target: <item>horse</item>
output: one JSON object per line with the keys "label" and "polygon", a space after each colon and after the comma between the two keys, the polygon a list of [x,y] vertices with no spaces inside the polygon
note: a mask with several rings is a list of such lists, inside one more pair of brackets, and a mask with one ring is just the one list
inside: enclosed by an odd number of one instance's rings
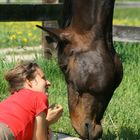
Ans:
{"label": "horse", "polygon": [[101,122],[105,111],[111,99],[116,88],[118,87],[122,80],[123,74],[123,69],[121,61],[113,46],[112,27],[113,13],[115,0],[64,0],[64,8],[63,21],[59,29],[52,28],[48,28],[37,26],[47,32],[51,36],[47,37],[48,41],[52,39],[58,42],[58,62],[61,69],[64,75],[67,86],[68,94],[68,100],[69,112],[72,125],[76,131],[82,139],[95,140],[101,138],[103,131]]}

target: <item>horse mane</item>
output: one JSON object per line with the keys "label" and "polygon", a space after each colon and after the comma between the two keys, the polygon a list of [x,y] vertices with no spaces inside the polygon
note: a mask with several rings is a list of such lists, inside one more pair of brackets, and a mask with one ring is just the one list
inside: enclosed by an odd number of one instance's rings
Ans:
{"label": "horse mane", "polygon": [[61,26],[63,28],[68,27],[70,25],[72,18],[72,0],[64,0],[63,9],[62,19]]}

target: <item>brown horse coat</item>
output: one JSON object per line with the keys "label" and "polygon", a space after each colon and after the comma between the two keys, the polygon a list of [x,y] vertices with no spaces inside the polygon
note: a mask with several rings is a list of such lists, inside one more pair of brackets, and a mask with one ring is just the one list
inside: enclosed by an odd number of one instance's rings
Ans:
{"label": "brown horse coat", "polygon": [[101,120],[108,104],[115,90],[121,82],[123,72],[121,63],[119,58],[113,46],[112,35],[112,23],[114,4],[114,0],[65,0],[64,5],[65,8],[63,17],[64,21],[61,29],[44,28],[40,27],[41,28],[49,33],[51,37],[58,42],[58,59],[60,67],[64,74],[68,89],[68,100],[70,116],[72,124],[77,133],[84,139],[94,140],[100,138],[102,135],[102,131]]}

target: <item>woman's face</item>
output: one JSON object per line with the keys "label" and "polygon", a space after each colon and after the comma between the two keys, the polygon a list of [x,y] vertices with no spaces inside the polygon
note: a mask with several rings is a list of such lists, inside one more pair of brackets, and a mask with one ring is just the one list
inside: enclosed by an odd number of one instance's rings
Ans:
{"label": "woman's face", "polygon": [[44,72],[39,68],[38,68],[36,72],[36,76],[35,79],[34,79],[31,81],[32,85],[32,89],[36,91],[42,92],[46,92],[46,91],[50,85],[50,82],[47,80],[46,80]]}

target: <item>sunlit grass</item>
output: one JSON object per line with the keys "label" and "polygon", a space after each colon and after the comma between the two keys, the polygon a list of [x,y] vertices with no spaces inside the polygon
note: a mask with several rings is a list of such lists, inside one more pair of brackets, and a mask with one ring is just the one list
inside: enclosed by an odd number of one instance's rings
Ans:
{"label": "sunlit grass", "polygon": [[140,44],[124,43],[118,43],[116,42],[115,44],[117,52],[119,52],[120,55],[123,63],[124,72],[124,76],[121,84],[117,90],[116,91],[109,105],[103,120],[105,133],[104,135],[105,139],[110,139],[110,137],[112,137],[111,139],[116,139],[129,140],[133,139],[134,140],[138,140],[140,137],[140,123],[139,119],[140,111],[139,105],[140,107],[140,101],[139,103],[140,97],[139,95],[140,91],[140,76],[139,72],[140,66]]}
{"label": "sunlit grass", "polygon": [[[122,82],[118,88],[115,92],[107,109],[105,113],[104,117],[102,121],[104,130],[103,140],[112,140],[116,139],[120,140],[138,140],[140,137],[140,123],[139,119],[140,113],[140,95],[139,97],[140,89],[140,72],[139,74],[140,66],[140,44],[132,43],[121,43],[115,42],[115,47],[117,51],[120,55],[123,63],[124,73],[123,79]],[[77,135],[73,129],[70,122],[68,110],[67,95],[67,90],[65,82],[63,75],[60,70],[56,59],[47,60],[42,58],[39,58],[35,61],[37,61],[41,67],[45,72],[46,76],[48,79],[52,84],[51,88],[49,90],[49,100],[50,104],[53,103],[62,104],[64,108],[64,112],[63,116],[59,122],[52,127],[53,130],[56,131],[67,133],[72,135],[77,136]],[[8,93],[6,83],[3,78],[4,78],[4,72],[8,69],[12,67],[15,62],[9,64],[4,61],[1,61],[0,66],[0,100],[1,100],[7,97]]]}
{"label": "sunlit grass", "polygon": [[16,46],[20,47],[29,46],[37,46],[41,44],[41,30],[39,30],[36,26],[37,24],[41,25],[41,22],[0,22],[0,48],[10,47],[14,47]]}
{"label": "sunlit grass", "polygon": [[115,8],[114,11],[114,18],[113,23],[119,25],[123,25],[136,26],[140,26],[140,14],[136,14],[139,13],[140,13],[140,8]]}

